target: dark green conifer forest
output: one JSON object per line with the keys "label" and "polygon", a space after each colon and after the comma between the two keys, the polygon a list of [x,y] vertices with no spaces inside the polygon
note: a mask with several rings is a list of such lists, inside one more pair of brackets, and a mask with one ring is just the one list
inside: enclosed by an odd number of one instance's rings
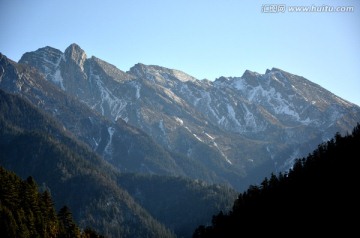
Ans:
{"label": "dark green conifer forest", "polygon": [[293,237],[310,237],[315,235],[321,237],[332,235],[340,237],[355,237],[359,235],[359,179],[358,175],[359,171],[358,162],[360,158],[360,125],[358,124],[354,129],[351,135],[342,136],[338,134],[331,140],[318,146],[316,150],[305,158],[298,159],[292,168],[286,173],[272,174],[269,178],[265,178],[261,184],[250,186],[246,192],[240,194],[234,203],[232,210],[226,214],[221,212],[213,217],[211,225],[207,226],[203,225],[198,227],[193,235],[194,238],[215,237],[246,237],[264,235],[268,236]]}
{"label": "dark green conifer forest", "polygon": [[10,238],[19,237],[23,238],[32,237],[51,238],[55,237],[60,238],[97,238],[104,237],[97,234],[97,232],[90,228],[81,231],[73,219],[70,209],[65,205],[56,213],[53,201],[48,190],[40,192],[38,186],[32,177],[29,177],[23,181],[14,173],[8,171],[0,166],[0,236],[3,238]]}

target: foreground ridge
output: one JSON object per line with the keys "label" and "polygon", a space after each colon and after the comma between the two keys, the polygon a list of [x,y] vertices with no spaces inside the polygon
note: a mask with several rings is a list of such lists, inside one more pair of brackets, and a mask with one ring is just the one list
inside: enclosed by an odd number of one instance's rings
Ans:
{"label": "foreground ridge", "polygon": [[[295,164],[289,172],[276,175],[272,174],[270,178],[265,178],[259,186],[255,185],[250,186],[246,192],[240,194],[234,203],[233,208],[228,214],[220,213],[213,217],[211,226],[199,226],[194,233],[193,238],[208,237],[238,237],[242,234],[262,234],[264,230],[255,229],[260,226],[269,234],[275,235],[282,231],[299,234],[338,234],[352,234],[356,231],[357,227],[349,212],[354,210],[357,205],[357,193],[354,189],[357,185],[356,168],[355,164],[360,155],[360,123],[354,129],[351,135],[342,136],[338,134],[331,140],[318,146],[318,148],[306,158],[296,160]],[[279,225],[283,227],[280,232]]]}

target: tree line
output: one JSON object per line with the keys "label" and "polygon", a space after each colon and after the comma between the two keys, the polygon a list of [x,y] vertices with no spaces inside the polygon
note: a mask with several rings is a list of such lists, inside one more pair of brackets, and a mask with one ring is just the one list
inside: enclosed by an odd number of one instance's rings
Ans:
{"label": "tree line", "polygon": [[359,203],[359,196],[357,191],[359,187],[358,167],[357,162],[360,158],[360,125],[358,124],[350,135],[341,136],[338,132],[331,140],[319,145],[317,149],[305,158],[298,159],[290,170],[284,173],[274,174],[263,180],[261,184],[249,186],[246,192],[241,193],[235,201],[232,210],[225,214],[221,212],[217,215],[213,216],[211,225],[203,225],[198,227],[193,234],[193,238],[214,237],[243,237],[261,235],[293,236],[298,235],[308,236],[313,235],[325,236],[337,234],[345,237],[351,234],[358,234],[357,223],[354,217],[358,217]]}

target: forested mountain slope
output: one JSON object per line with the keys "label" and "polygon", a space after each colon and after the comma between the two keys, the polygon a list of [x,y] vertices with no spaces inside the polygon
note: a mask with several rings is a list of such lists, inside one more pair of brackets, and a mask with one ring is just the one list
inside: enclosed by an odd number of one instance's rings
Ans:
{"label": "forested mountain slope", "polygon": [[[74,218],[83,229],[89,225],[108,237],[144,237],[173,237],[173,233],[168,230],[174,231],[178,237],[190,237],[193,229],[204,222],[209,222],[209,213],[216,213],[221,210],[227,210],[231,208],[232,201],[236,196],[235,190],[222,186],[210,186],[203,182],[178,177],[147,175],[123,174],[92,152],[87,145],[75,139],[73,135],[45,113],[41,112],[26,100],[17,95],[6,93],[0,90],[0,165],[15,172],[23,178],[33,176],[41,186],[50,190],[58,209],[61,204],[67,204],[73,212]],[[208,207],[202,206],[205,201]],[[188,215],[194,219],[187,219]],[[166,208],[161,206],[166,204]]]}
{"label": "forested mountain slope", "polygon": [[40,192],[38,186],[32,177],[23,180],[14,173],[8,171],[0,166],[0,234],[2,238],[27,237],[40,237],[45,238],[58,237],[63,238],[67,237],[80,238],[99,238],[103,236],[98,235],[94,230],[89,227],[81,231],[73,219],[71,211],[67,206],[63,206],[57,213],[49,190],[47,190]]}
{"label": "forested mountain slope", "polygon": [[86,146],[65,135],[54,121],[22,99],[14,95],[10,95],[0,91],[0,125],[1,129],[0,154],[0,162],[2,166],[24,178],[32,175],[41,185],[49,188],[56,204],[66,204],[73,212],[74,218],[81,227],[91,226],[107,237],[140,237],[144,236],[153,237],[173,237],[172,233],[157,221],[153,219],[149,213],[134,201],[130,195],[116,184],[116,170],[107,164]]}
{"label": "forested mountain slope", "polygon": [[260,235],[265,233],[270,236],[297,235],[311,236],[315,235],[324,236],[336,234],[340,236],[347,237],[358,234],[357,218],[359,209],[359,194],[358,161],[360,157],[360,125],[358,124],[354,129],[351,135],[342,136],[338,134],[331,140],[318,146],[318,148],[306,158],[299,159],[288,173],[281,173],[277,176],[273,175],[269,178],[265,178],[260,185],[250,186],[248,190],[240,195],[234,203],[232,211],[228,213],[221,213],[213,217],[211,227],[200,226],[194,233],[194,238],[207,237],[240,237],[246,235]]}

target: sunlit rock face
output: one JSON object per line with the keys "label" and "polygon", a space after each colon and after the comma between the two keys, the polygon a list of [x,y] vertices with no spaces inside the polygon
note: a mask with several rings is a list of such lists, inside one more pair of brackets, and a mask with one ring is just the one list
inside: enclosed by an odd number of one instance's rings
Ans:
{"label": "sunlit rock face", "polygon": [[[262,74],[247,70],[241,77],[220,77],[214,81],[199,80],[181,71],[152,65],[136,64],[129,71],[125,72],[106,62],[93,56],[88,58],[85,53],[77,44],[72,44],[64,52],[48,47],[24,54],[19,63],[29,65],[37,69],[46,79],[68,95],[85,104],[88,108],[103,116],[113,123],[120,122],[134,127],[144,132],[161,147],[169,153],[175,168],[173,173],[193,177],[197,176],[209,181],[224,182],[240,188],[269,175],[270,172],[288,169],[294,159],[308,154],[321,142],[330,138],[337,132],[344,133],[351,130],[360,120],[360,111],[359,107],[338,97],[320,86],[302,77],[274,68]],[[112,126],[107,126],[102,133],[108,137],[108,141],[103,146],[102,152],[109,161],[118,156],[116,148],[121,147],[117,139],[110,139],[117,133]],[[131,164],[128,169],[150,171],[145,164]],[[196,171],[202,171],[201,177]]]}

